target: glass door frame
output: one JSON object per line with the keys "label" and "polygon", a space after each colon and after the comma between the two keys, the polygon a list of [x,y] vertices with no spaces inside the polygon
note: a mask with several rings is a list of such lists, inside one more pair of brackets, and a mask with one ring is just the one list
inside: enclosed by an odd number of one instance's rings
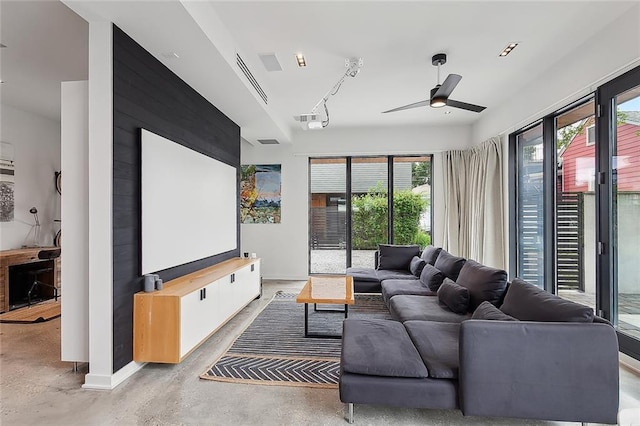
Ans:
{"label": "glass door frame", "polygon": [[[598,87],[596,91],[596,132],[599,143],[596,152],[596,180],[599,191],[596,191],[596,202],[598,218],[597,233],[598,249],[596,267],[596,274],[598,281],[596,288],[596,296],[599,315],[611,321],[618,317],[617,290],[617,264],[615,255],[614,205],[613,201],[615,196],[612,183],[614,148],[617,136],[617,118],[616,97],[621,94],[640,85],[640,67],[637,67]],[[640,340],[617,331],[620,351],[636,359],[640,359]]]}

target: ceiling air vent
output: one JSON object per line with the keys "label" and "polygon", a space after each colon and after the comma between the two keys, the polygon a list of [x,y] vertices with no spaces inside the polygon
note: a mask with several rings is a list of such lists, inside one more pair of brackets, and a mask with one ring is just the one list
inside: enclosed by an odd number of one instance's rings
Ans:
{"label": "ceiling air vent", "polygon": [[267,145],[274,145],[279,144],[279,141],[275,139],[258,139],[258,141],[260,144]]}
{"label": "ceiling air vent", "polygon": [[268,98],[265,92],[258,83],[253,75],[248,68],[239,54],[236,54],[237,64],[248,80],[265,103],[268,104]]}

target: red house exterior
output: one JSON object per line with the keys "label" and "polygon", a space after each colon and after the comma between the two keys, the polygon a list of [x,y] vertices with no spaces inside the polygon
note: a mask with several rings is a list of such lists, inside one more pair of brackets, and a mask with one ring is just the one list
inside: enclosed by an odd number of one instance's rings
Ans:
{"label": "red house exterior", "polygon": [[[582,131],[575,136],[566,148],[559,156],[562,160],[562,175],[560,192],[585,192],[594,190],[595,152],[595,144],[587,144],[587,132],[592,131],[588,141],[593,141],[593,129],[589,130],[594,123],[594,119],[589,119],[584,125]],[[618,191],[640,191],[640,112],[626,112],[627,117],[624,122],[618,124],[617,131],[617,155],[614,159],[613,168],[617,170]]]}

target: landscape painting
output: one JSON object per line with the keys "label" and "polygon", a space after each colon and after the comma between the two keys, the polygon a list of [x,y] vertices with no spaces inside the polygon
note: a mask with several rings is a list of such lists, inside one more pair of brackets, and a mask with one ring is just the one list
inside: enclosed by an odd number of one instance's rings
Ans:
{"label": "landscape painting", "polygon": [[14,178],[15,166],[13,161],[4,158],[0,158],[0,222],[10,222],[14,220]]}
{"label": "landscape painting", "polygon": [[242,165],[241,170],[240,194],[241,202],[241,223],[281,223],[281,164],[276,165]]}

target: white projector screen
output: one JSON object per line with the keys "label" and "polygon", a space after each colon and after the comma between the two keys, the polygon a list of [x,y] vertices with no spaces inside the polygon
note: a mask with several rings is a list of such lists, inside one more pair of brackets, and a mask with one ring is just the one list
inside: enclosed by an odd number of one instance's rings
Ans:
{"label": "white projector screen", "polygon": [[236,249],[237,245],[237,169],[146,130],[142,128],[141,155],[141,176],[142,274],[151,273]]}

